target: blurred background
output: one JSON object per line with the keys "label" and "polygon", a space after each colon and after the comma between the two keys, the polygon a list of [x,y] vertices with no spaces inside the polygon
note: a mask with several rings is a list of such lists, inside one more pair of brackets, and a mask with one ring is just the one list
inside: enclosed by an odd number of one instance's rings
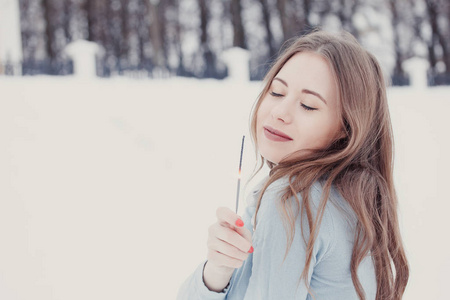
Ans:
{"label": "blurred background", "polygon": [[244,212],[246,195],[267,172],[266,167],[246,186],[256,161],[248,129],[250,111],[262,87],[261,80],[286,40],[308,32],[318,26],[330,32],[348,30],[379,59],[389,83],[388,96],[395,138],[395,182],[399,200],[400,224],[412,273],[404,299],[448,299],[448,279],[450,242],[444,229],[450,227],[448,186],[450,162],[450,117],[450,5],[448,0],[348,0],[330,1],[290,0],[85,0],[0,0],[0,299],[16,300],[143,299],[174,299],[180,285],[206,257],[207,229],[215,220],[217,206],[234,208],[242,134],[246,136],[242,174],[240,215]]}
{"label": "blurred background", "polygon": [[[428,80],[430,85],[450,84],[450,3],[446,0],[341,0],[337,1],[285,0],[112,0],[0,0],[0,7],[3,12],[0,22],[2,29],[0,44],[10,44],[1,48],[0,59],[0,74],[17,74],[30,75],[41,74],[64,75],[73,73],[73,65],[64,48],[72,42],[81,39],[94,42],[102,48],[97,55],[97,75],[103,77],[122,75],[157,78],[175,76],[183,76],[201,78],[223,78],[227,76],[227,67],[220,58],[223,51],[234,46],[249,50],[250,58],[251,79],[260,80],[285,41],[309,31],[316,25],[331,31],[346,30],[353,34],[360,42],[379,57],[391,77],[394,85],[407,85],[409,81],[403,63],[413,57],[420,57],[428,62]],[[17,21],[10,15],[17,15]]]}

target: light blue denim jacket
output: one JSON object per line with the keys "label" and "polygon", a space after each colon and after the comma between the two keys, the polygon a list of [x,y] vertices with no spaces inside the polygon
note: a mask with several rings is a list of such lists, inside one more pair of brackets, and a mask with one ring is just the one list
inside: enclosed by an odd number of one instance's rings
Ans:
{"label": "light blue denim jacket", "polygon": [[[299,281],[301,273],[304,268],[306,259],[306,247],[300,229],[300,222],[303,222],[306,240],[309,236],[308,225],[305,215],[297,217],[294,237],[292,245],[285,259],[287,240],[286,233],[281,216],[276,206],[282,191],[288,184],[288,180],[284,178],[271,184],[265,192],[258,212],[256,230],[252,231],[257,199],[264,180],[257,186],[250,196],[243,219],[246,227],[252,232],[253,253],[249,255],[242,266],[234,271],[229,284],[223,292],[219,293],[208,290],[203,281],[203,269],[206,262],[202,262],[195,271],[181,286],[178,293],[177,300],[253,300],[272,299],[277,300],[290,299],[314,299],[310,296],[303,280]],[[349,206],[336,190],[332,187],[313,250],[313,254],[308,274],[308,281],[315,300],[342,299],[349,300],[358,299],[351,277],[350,264],[354,239],[356,217]],[[358,269],[358,277],[366,295],[366,299],[375,299],[376,293],[376,279],[372,258],[368,255],[362,262]],[[310,195],[311,207],[314,217],[322,195],[322,185],[317,181],[312,187]],[[299,200],[302,196],[298,194]]]}

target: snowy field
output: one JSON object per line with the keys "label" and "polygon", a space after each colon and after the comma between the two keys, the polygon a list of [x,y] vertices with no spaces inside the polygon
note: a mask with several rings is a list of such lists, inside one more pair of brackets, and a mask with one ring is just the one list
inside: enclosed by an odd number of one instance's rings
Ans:
{"label": "snowy field", "polygon": [[[247,134],[243,165],[243,179],[250,177],[254,164],[254,151],[248,133],[248,115],[261,87],[261,83],[238,84],[228,81],[177,79],[162,81],[119,79],[82,81],[71,78],[38,77],[21,79],[0,77],[0,299],[17,300],[73,300],[174,299],[180,284],[206,256],[207,227],[215,221],[215,211],[218,206],[234,207],[237,172],[242,135]],[[396,142],[395,180],[400,202],[401,226],[411,267],[411,278],[404,299],[448,299],[448,285],[450,242],[448,237],[450,198],[446,189],[449,184],[450,152],[450,87],[416,90],[409,88],[390,88],[389,97]]]}

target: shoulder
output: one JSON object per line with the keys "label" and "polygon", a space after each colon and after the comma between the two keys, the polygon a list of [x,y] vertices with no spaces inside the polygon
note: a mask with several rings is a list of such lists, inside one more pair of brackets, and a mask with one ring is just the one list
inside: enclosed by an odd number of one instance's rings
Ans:
{"label": "shoulder", "polygon": [[[309,202],[313,221],[317,218],[317,214],[322,201],[326,201],[321,221],[318,228],[317,236],[315,246],[317,253],[325,258],[336,247],[336,243],[343,243],[351,245],[353,242],[355,221],[356,217],[348,204],[341,195],[335,186],[332,185],[327,199],[324,199],[324,185],[320,182],[315,182],[311,187],[309,193]],[[299,203],[298,212],[295,217],[295,235],[300,235],[302,242],[301,229],[302,228],[306,240],[309,236],[309,225],[307,216],[305,210],[301,214],[303,202],[301,193],[296,194],[297,200],[293,195],[283,204],[281,200],[284,193],[289,186],[289,182],[288,178],[281,178],[270,185],[265,191],[261,201],[256,220],[257,226],[257,230],[259,226],[260,234],[264,234],[265,238],[269,235],[281,235],[286,236],[286,213],[296,206],[298,198]]]}
{"label": "shoulder", "polygon": [[[348,206],[338,191],[334,186],[331,186],[327,199],[324,199],[325,192],[323,184],[318,181],[313,183],[309,191],[308,198],[311,210],[315,218],[322,201],[327,201],[324,212],[323,218],[333,218],[333,215],[340,214],[339,210],[349,214]],[[261,200],[259,211],[262,213],[269,213],[270,215],[275,214],[276,210],[273,209],[280,205],[283,195],[289,188],[289,179],[284,177],[271,183],[265,191]],[[302,195],[300,192],[284,201],[285,204],[290,205],[295,205],[298,199],[299,211],[301,211],[303,199]],[[253,192],[255,197],[259,196],[261,185]]]}

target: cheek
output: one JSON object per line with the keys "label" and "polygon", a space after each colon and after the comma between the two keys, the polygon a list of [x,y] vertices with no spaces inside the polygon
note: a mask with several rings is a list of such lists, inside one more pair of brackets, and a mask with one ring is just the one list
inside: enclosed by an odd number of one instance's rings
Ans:
{"label": "cheek", "polygon": [[256,116],[256,122],[257,126],[260,126],[264,120],[267,116],[268,111],[267,113],[268,108],[267,107],[267,103],[263,101],[259,107]]}
{"label": "cheek", "polygon": [[337,135],[338,123],[334,118],[332,120],[331,116],[327,116],[316,120],[303,120],[304,122],[300,125],[299,125],[302,129],[300,133],[300,137],[303,136],[300,140],[304,143],[306,143],[302,146],[309,147],[319,149],[327,146]]}
{"label": "cheek", "polygon": [[334,139],[338,137],[339,129],[340,128],[339,124],[340,124],[338,119],[336,118],[329,120],[329,121],[325,128],[327,128],[327,130],[324,130],[323,134],[322,135],[322,139],[323,139],[325,144],[327,144],[331,142]]}

